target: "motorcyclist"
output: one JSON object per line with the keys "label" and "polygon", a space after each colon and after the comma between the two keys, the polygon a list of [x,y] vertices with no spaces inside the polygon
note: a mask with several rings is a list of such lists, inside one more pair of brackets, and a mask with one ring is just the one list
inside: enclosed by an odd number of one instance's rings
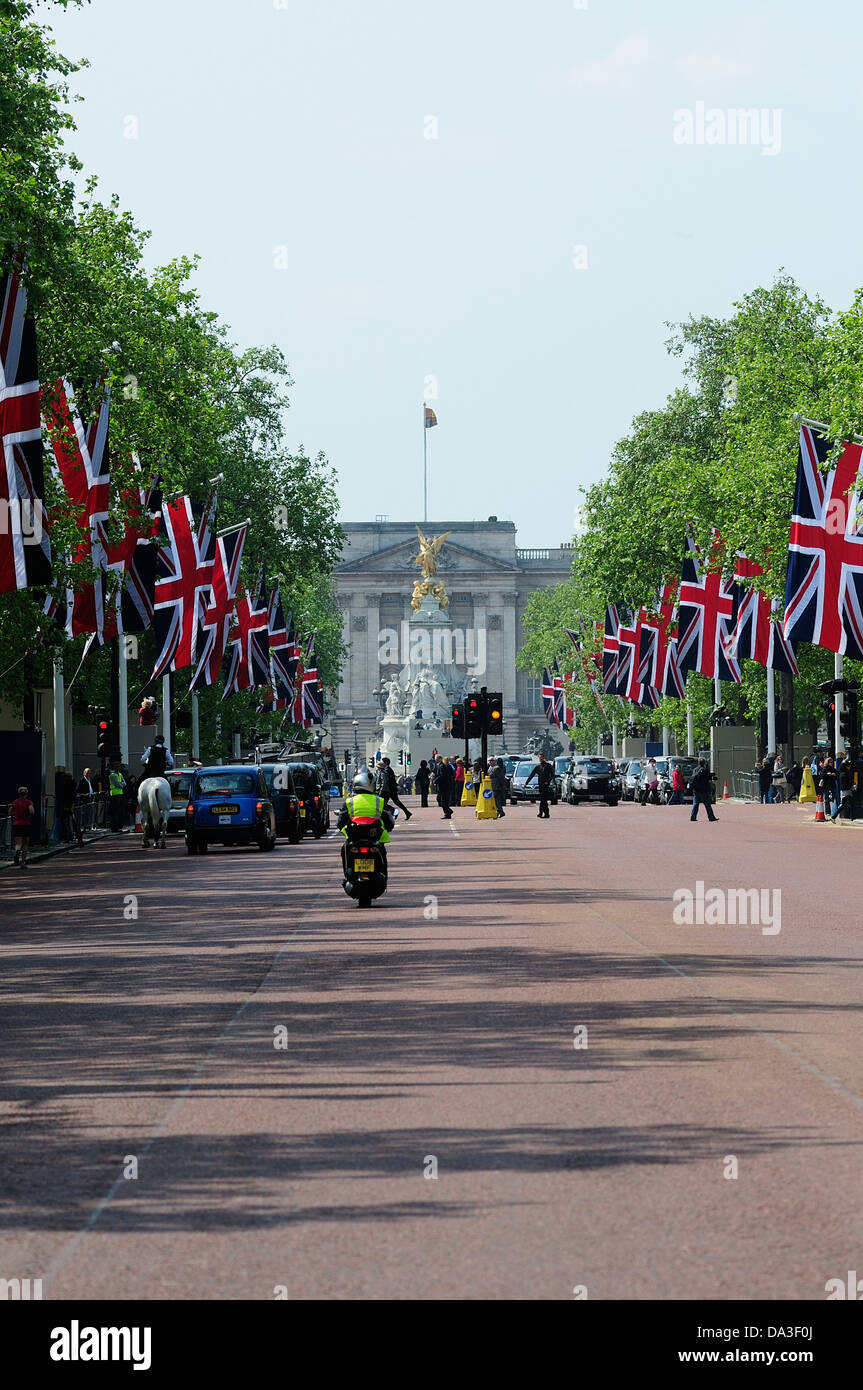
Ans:
{"label": "motorcyclist", "polygon": [[380,827],[377,843],[381,848],[384,871],[387,867],[386,845],[389,841],[389,832],[394,826],[394,817],[387,808],[383,797],[375,793],[373,775],[366,766],[361,766],[353,778],[351,795],[346,797],[344,806],[338,817],[337,826],[346,840],[342,850],[343,865],[347,873],[347,827],[353,822],[370,826],[376,824]]}

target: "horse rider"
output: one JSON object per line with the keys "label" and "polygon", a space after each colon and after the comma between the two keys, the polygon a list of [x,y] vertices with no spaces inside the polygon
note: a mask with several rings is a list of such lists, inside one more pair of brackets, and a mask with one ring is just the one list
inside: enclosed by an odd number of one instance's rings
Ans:
{"label": "horse rider", "polygon": [[164,736],[160,734],[156,736],[152,745],[148,746],[141,758],[147,776],[164,776],[166,769],[172,769],[174,765],[172,755],[165,745]]}
{"label": "horse rider", "polygon": [[395,823],[393,815],[386,807],[385,798],[375,794],[373,774],[363,765],[354,776],[352,784],[352,795],[345,798],[344,806],[338,817],[337,826],[345,840],[342,850],[343,867],[347,873],[347,827],[353,821],[365,825],[379,824],[379,834],[377,842],[381,847],[384,870],[387,870],[387,856],[385,847],[390,838],[389,833]]}

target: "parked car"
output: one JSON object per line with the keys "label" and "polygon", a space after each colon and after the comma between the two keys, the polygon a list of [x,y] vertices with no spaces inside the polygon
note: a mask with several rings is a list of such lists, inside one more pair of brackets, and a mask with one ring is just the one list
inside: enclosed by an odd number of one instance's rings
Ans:
{"label": "parked car", "polygon": [[276,820],[277,835],[281,837],[286,837],[291,844],[297,844],[302,836],[299,801],[290,765],[280,762],[260,763],[265,780],[269,797],[273,804]]}
{"label": "parked car", "polygon": [[186,824],[186,811],[195,768],[176,768],[168,771],[163,774],[171,789],[172,799],[172,805],[168,813],[167,832],[173,834],[184,832]]}
{"label": "parked car", "polygon": [[611,806],[617,806],[621,793],[621,784],[612,760],[603,756],[595,755],[582,755],[573,759],[573,766],[567,785],[572,804],[577,804],[582,801],[601,800]]}
{"label": "parked car", "polygon": [[506,798],[510,799],[510,793],[511,779],[519,760],[516,758],[508,755],[498,756],[498,760],[503,766],[505,775],[506,791]]}
{"label": "parked car", "polygon": [[634,801],[640,784],[643,765],[643,760],[633,758],[629,762],[625,773],[621,779],[621,791],[623,800]]}
{"label": "parked car", "polygon": [[299,804],[301,834],[312,833],[315,838],[320,838],[330,827],[330,805],[329,782],[321,763],[297,760],[290,763]]}
{"label": "parked car", "polygon": [[570,772],[572,763],[571,755],[567,754],[559,756],[554,759],[554,777],[555,799],[560,801],[565,798],[564,788],[567,777]]}
{"label": "parked car", "polygon": [[257,766],[238,765],[201,768],[195,770],[186,811],[185,839],[188,853],[193,855],[207,852],[210,843],[228,846],[257,844],[260,850],[275,850],[277,836],[275,810],[269,797],[263,771]]}
{"label": "parked car", "polygon": [[[536,802],[539,798],[538,778],[534,778],[528,785],[526,780],[538,762],[538,758],[519,759],[510,779],[510,798],[511,804],[516,804],[520,801]],[[558,797],[555,783],[553,779],[548,801],[552,804],[556,804]]]}
{"label": "parked car", "polygon": [[622,782],[630,764],[633,759],[626,757],[617,760],[615,764],[619,776]]}

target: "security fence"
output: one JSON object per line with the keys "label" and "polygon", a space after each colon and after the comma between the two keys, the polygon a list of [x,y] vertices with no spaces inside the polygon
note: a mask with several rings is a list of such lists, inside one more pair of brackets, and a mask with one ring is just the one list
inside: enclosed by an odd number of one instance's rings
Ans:
{"label": "security fence", "polygon": [[[109,809],[109,795],[100,792],[90,796],[76,796],[74,802],[60,807],[58,815],[54,795],[43,796],[41,824],[42,828],[41,844],[73,844],[79,841],[80,836],[108,828],[110,822]],[[11,802],[0,802],[0,861],[12,858],[14,854],[14,844]],[[35,840],[30,843],[35,846]]]}

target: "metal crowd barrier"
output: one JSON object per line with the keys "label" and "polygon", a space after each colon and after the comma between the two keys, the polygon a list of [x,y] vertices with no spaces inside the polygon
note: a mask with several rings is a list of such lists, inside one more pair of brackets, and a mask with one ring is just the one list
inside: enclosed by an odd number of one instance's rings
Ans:
{"label": "metal crowd barrier", "polygon": [[752,800],[760,802],[761,798],[759,779],[756,773],[750,772],[739,772],[733,770],[731,774],[732,786],[732,794],[736,797],[746,800]]}

